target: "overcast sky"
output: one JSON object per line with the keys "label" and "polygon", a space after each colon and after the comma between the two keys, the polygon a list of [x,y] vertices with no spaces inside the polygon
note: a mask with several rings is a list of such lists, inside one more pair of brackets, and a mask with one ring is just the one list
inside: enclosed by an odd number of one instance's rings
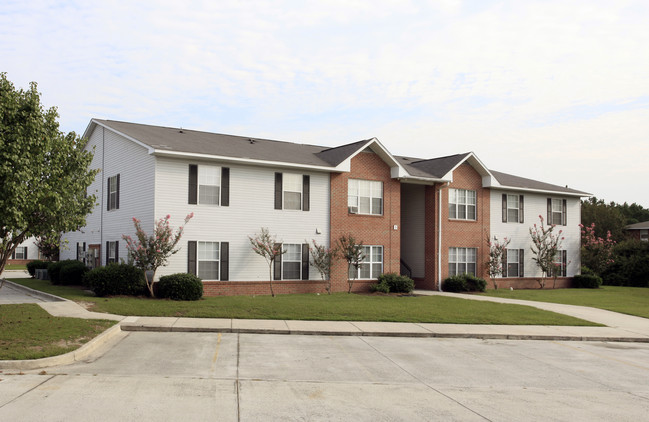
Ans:
{"label": "overcast sky", "polygon": [[92,117],[331,146],[377,137],[393,154],[429,158],[473,151],[488,168],[586,191],[607,201],[636,202],[649,208],[649,2],[616,0],[558,1],[356,1],[352,0],[308,1],[81,1],[71,2],[4,0],[0,1],[0,68],[17,87],[24,88],[36,80],[45,106],[58,106],[62,131],[82,133]]}

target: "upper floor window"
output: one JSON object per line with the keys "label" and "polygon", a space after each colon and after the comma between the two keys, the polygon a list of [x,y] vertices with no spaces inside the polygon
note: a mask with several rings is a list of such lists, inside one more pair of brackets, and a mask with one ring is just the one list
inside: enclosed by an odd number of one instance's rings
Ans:
{"label": "upper floor window", "polygon": [[466,273],[476,275],[476,266],[477,248],[450,247],[449,250],[449,276],[457,275]]}
{"label": "upper floor window", "polygon": [[229,189],[230,169],[226,167],[222,167],[210,165],[201,165],[189,164],[189,187],[188,204],[199,204],[229,206]]}
{"label": "upper floor window", "polygon": [[356,274],[355,275],[356,269],[352,267],[349,274],[350,278],[363,279],[377,279],[383,273],[383,246],[363,246],[363,252],[364,258],[361,263]]}
{"label": "upper floor window", "polygon": [[119,209],[119,200],[120,180],[120,176],[119,174],[108,178],[107,183],[107,193],[108,191],[107,200],[107,210],[109,211],[115,209]]}
{"label": "upper floor window", "polygon": [[547,198],[547,220],[548,224],[559,225],[567,225],[567,202],[565,199]]}
{"label": "upper floor window", "polygon": [[449,219],[476,220],[476,191],[461,189],[449,189]]}
{"label": "upper floor window", "polygon": [[355,179],[348,179],[348,212],[354,214],[361,214],[382,215],[383,211],[383,183],[379,181],[375,181]]}
{"label": "upper floor window", "polygon": [[502,219],[503,222],[509,222],[524,223],[524,199],[523,195],[502,194],[502,206],[503,210]]}
{"label": "upper floor window", "polygon": [[298,174],[275,172],[275,209],[283,209],[309,211],[310,207],[310,176]]}

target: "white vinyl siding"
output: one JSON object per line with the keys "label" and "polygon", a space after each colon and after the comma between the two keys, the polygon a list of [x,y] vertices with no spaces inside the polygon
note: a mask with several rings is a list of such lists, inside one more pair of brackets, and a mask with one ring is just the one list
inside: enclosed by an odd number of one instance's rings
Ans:
{"label": "white vinyl siding", "polygon": [[200,165],[198,168],[198,204],[219,205],[220,201],[220,196],[221,168],[216,166]]}
{"label": "white vinyl siding", "polygon": [[219,276],[220,250],[218,242],[197,242],[197,276],[203,280],[218,280]]}
{"label": "white vinyl siding", "polygon": [[348,209],[350,213],[357,214],[363,214],[382,215],[383,211],[383,184],[379,181],[374,181],[354,179],[348,179]]}
{"label": "white vinyl siding", "polygon": [[449,189],[449,219],[472,220],[476,220],[476,191],[461,189]]}
{"label": "white vinyl siding", "polygon": [[449,250],[449,275],[452,276],[466,273],[476,275],[476,266],[477,248],[450,247]]}

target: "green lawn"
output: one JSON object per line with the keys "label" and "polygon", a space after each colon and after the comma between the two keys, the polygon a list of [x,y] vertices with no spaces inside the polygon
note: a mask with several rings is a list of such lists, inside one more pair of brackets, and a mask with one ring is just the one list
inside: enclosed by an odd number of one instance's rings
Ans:
{"label": "green lawn", "polygon": [[7,264],[4,269],[7,270],[26,270],[26,265],[24,264]]}
{"label": "green lawn", "polygon": [[649,318],[649,288],[624,287],[612,286],[603,286],[598,289],[569,289],[519,290],[489,290],[485,295],[498,297],[527,300],[557,303],[586,306],[609,310],[626,314]]}
{"label": "green lawn", "polygon": [[270,296],[243,296],[209,297],[198,301],[188,302],[126,297],[96,298],[77,288],[51,285],[48,281],[25,279],[13,279],[18,283],[73,300],[94,303],[92,311],[112,313],[120,315],[185,317],[284,319],[416,322],[474,324],[535,325],[598,325],[586,321],[525,306],[502,304],[438,296],[402,297],[338,293],[333,295],[320,294],[280,295],[274,298]]}
{"label": "green lawn", "polygon": [[0,360],[11,360],[34,359],[64,354],[78,348],[116,323],[114,321],[102,320],[88,320],[73,318],[53,317],[36,304],[21,304],[19,305],[0,305]]}

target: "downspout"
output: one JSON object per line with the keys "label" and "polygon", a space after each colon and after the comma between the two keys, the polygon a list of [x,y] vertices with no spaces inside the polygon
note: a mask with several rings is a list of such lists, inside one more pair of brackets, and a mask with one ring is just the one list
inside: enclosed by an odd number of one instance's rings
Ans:
{"label": "downspout", "polygon": [[437,246],[438,263],[437,267],[438,271],[438,291],[442,292],[441,282],[442,272],[441,266],[442,262],[441,248],[442,242],[442,189],[448,187],[449,181],[439,187],[438,210],[438,248]]}
{"label": "downspout", "polygon": [[104,190],[105,182],[104,184],[105,168],[104,170],[105,162],[105,129],[102,125],[102,151],[101,182],[101,198],[100,225],[100,249],[99,264],[101,267],[102,257],[107,253],[103,250],[104,246],[103,230],[104,210],[105,212],[104,203]]}

